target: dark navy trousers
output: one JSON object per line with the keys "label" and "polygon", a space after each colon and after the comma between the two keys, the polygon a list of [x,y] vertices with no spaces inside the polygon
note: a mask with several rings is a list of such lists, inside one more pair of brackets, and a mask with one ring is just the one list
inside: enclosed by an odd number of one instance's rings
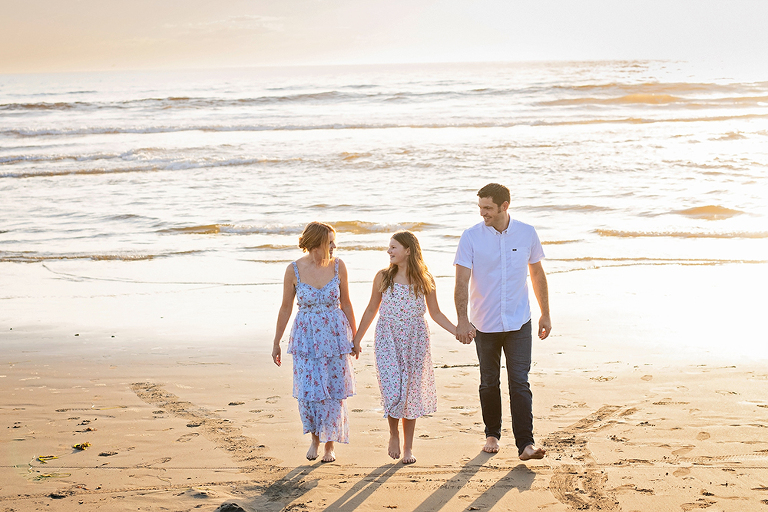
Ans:
{"label": "dark navy trousers", "polygon": [[534,444],[533,431],[532,398],[528,377],[531,365],[532,341],[532,329],[530,320],[518,330],[494,333],[477,332],[475,342],[480,368],[480,383],[479,392],[486,437],[491,436],[501,440],[502,407],[500,384],[501,353],[504,352],[507,372],[513,431],[518,452],[521,453],[526,446]]}

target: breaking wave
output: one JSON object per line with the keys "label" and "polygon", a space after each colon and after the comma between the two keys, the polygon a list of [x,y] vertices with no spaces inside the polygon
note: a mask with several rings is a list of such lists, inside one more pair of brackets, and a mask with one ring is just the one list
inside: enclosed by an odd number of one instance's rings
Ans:
{"label": "breaking wave", "polygon": [[[47,137],[101,135],[173,133],[191,131],[214,132],[304,131],[323,130],[372,130],[395,129],[444,129],[467,128],[510,128],[520,126],[571,126],[598,124],[645,124],[668,123],[720,122],[733,120],[768,119],[768,113],[750,113],[706,116],[609,117],[545,120],[540,117],[520,117],[514,120],[497,121],[455,122],[400,123],[396,122],[299,124],[291,125],[253,125],[249,124],[237,125],[222,125],[210,124],[188,125],[128,126],[112,126],[69,128],[14,128],[0,131],[0,136],[19,137]],[[354,155],[351,159],[360,158]]]}
{"label": "breaking wave", "polygon": [[378,223],[362,221],[342,221],[334,223],[329,223],[339,232],[358,234],[383,233],[393,233],[400,230],[420,231],[437,228],[437,225],[424,222],[383,223]]}
{"label": "breaking wave", "polygon": [[599,235],[606,237],[632,238],[653,237],[690,238],[738,239],[761,239],[768,238],[768,232],[725,232],[721,233],[713,232],[681,232],[665,231],[657,232],[631,231],[611,230],[599,229],[594,231]]}
{"label": "breaking wave", "polygon": [[29,251],[13,252],[8,252],[0,251],[0,262],[31,263],[61,260],[81,260],[104,261],[137,261],[152,260],[158,258],[193,254],[203,252],[201,251],[194,250],[190,251],[171,252],[156,254],[146,254],[130,252],[122,253],[72,253],[60,254],[42,253]]}
{"label": "breaking wave", "polygon": [[714,205],[707,205],[709,206],[696,207],[683,210],[677,211],[675,213],[686,216],[696,218],[701,218],[709,220],[717,220],[729,218],[735,216],[745,214],[742,211],[730,209],[725,207]]}
{"label": "breaking wave", "polygon": [[[260,226],[225,224],[208,224],[204,225],[185,226],[163,229],[158,232],[166,234],[201,234],[205,235],[228,234],[238,234],[242,235],[257,234],[273,234],[282,235],[301,234],[305,226]],[[329,222],[337,232],[359,234],[390,233],[400,230],[420,231],[437,227],[437,225],[421,222],[409,222],[386,224],[361,221],[340,221],[338,222]],[[254,249],[271,249],[284,246],[265,245],[256,247]]]}
{"label": "breaking wave", "polygon": [[[31,170],[0,172],[0,178],[23,178],[50,177],[72,175],[94,175],[128,173],[190,170],[204,168],[233,167],[255,165],[270,165],[284,163],[289,160],[271,159],[258,159],[249,158],[243,159],[216,160],[212,159],[180,160],[165,160],[161,159],[151,160],[146,165],[106,168],[57,169],[45,168],[37,170]],[[103,156],[99,158],[92,158],[91,160],[107,159],[116,157]],[[87,161],[87,157],[77,161]],[[289,161],[295,161],[301,159],[292,159]]]}

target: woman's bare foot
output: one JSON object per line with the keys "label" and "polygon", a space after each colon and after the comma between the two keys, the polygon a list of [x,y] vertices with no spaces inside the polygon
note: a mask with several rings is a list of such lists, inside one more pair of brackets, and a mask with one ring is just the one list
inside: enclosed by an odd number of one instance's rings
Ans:
{"label": "woman's bare foot", "polygon": [[388,454],[391,458],[395,459],[399,459],[401,454],[400,449],[400,442],[399,435],[395,434],[391,434],[390,437],[388,449]]}
{"label": "woman's bare foot", "polygon": [[492,436],[487,436],[485,446],[481,449],[487,453],[495,453],[499,452],[499,440]]}
{"label": "woman's bare foot", "polygon": [[311,434],[312,437],[310,446],[306,455],[306,458],[311,461],[317,459],[318,455],[319,446],[320,442],[319,437],[314,434]]}
{"label": "woman's bare foot", "polygon": [[321,458],[322,462],[334,462],[335,460],[334,443],[331,441],[325,443],[325,448],[324,455],[322,459]]}
{"label": "woman's bare foot", "polygon": [[523,452],[519,455],[519,459],[524,461],[532,459],[541,459],[545,456],[546,450],[542,448],[537,448],[532,444],[525,446]]}
{"label": "woman's bare foot", "polygon": [[412,464],[416,462],[416,458],[413,455],[412,451],[408,449],[404,449],[403,452],[402,464]]}

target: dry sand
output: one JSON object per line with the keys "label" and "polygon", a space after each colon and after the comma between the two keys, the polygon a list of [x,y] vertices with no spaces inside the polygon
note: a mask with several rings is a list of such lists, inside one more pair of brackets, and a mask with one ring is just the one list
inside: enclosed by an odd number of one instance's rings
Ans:
{"label": "dry sand", "polygon": [[[309,462],[303,457],[310,439],[302,435],[295,401],[291,396],[290,357],[282,369],[269,361],[269,338],[259,333],[250,344],[227,337],[195,339],[194,326],[177,324],[165,331],[144,332],[142,325],[116,332],[94,320],[87,329],[53,328],[31,323],[14,328],[2,317],[0,383],[0,454],[0,511],[55,510],[212,510],[231,501],[250,511],[354,510],[445,511],[495,510],[548,511],[585,510],[626,511],[689,510],[737,511],[768,510],[768,369],[766,362],[688,350],[664,352],[651,342],[640,347],[633,340],[649,336],[645,331],[624,332],[617,328],[659,317],[651,305],[663,300],[662,295],[651,297],[642,311],[629,312],[640,305],[602,288],[600,300],[589,308],[579,291],[592,279],[602,279],[625,291],[624,278],[653,287],[643,269],[628,271],[605,269],[586,277],[550,276],[556,322],[551,340],[535,343],[532,383],[536,437],[549,452],[543,461],[519,462],[509,429],[504,429],[500,454],[482,454],[482,423],[477,396],[478,375],[473,347],[463,347],[438,331],[432,340],[439,399],[439,412],[416,423],[415,465],[396,464],[386,455],[387,427],[381,411],[370,341],[356,366],[358,394],[349,400],[352,443],[336,447],[336,463]],[[697,283],[701,273],[724,285],[733,277],[733,269],[673,269],[659,278],[668,283],[676,274]],[[613,304],[625,314],[623,321],[606,317],[607,330],[589,330]],[[683,300],[695,302],[698,291],[693,288]],[[87,450],[75,450],[72,445],[88,442]],[[353,297],[360,311],[365,300]]]}

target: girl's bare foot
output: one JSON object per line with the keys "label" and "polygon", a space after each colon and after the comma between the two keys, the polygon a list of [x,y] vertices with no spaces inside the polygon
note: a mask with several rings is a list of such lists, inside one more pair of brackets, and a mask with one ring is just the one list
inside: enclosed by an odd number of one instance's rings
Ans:
{"label": "girl's bare foot", "polygon": [[318,455],[319,446],[320,442],[319,437],[314,434],[311,434],[312,437],[310,446],[306,455],[306,458],[311,461],[317,459]]}
{"label": "girl's bare foot", "polygon": [[400,449],[400,444],[399,435],[395,435],[391,434],[389,442],[388,451],[389,456],[394,459],[399,459],[401,454]]}
{"label": "girl's bare foot", "polygon": [[325,442],[325,448],[324,455],[322,459],[321,458],[322,462],[333,462],[337,459],[335,459],[334,445],[333,441]]}
{"label": "girl's bare foot", "polygon": [[409,419],[403,418],[402,420],[404,437],[402,464],[412,464],[416,462],[416,460],[412,452],[413,442],[415,429],[416,419]]}

